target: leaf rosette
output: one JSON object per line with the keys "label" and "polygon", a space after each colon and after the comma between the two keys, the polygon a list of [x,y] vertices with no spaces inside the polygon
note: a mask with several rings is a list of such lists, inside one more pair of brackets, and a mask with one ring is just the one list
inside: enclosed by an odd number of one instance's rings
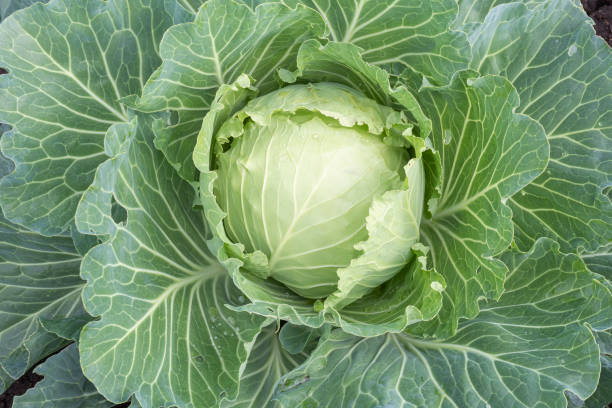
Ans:
{"label": "leaf rosette", "polygon": [[[427,266],[428,248],[419,243],[419,229],[426,197],[434,194],[435,188],[426,189],[425,179],[435,179],[438,158],[427,136],[430,124],[405,87],[391,88],[385,71],[364,63],[355,46],[334,43],[323,46],[316,40],[305,41],[298,51],[296,71],[280,71],[278,76],[289,82],[261,96],[252,78],[243,74],[232,84],[220,88],[203,123],[194,152],[194,162],[200,173],[199,188],[202,207],[215,235],[210,244],[232,275],[236,284],[254,302],[239,309],[314,327],[330,322],[354,334],[370,336],[403,329],[413,323],[430,319],[439,311],[445,282],[443,277]],[[342,63],[349,79],[319,82],[313,81],[314,73],[320,66]],[[351,88],[350,77],[361,78],[373,92],[364,93]],[[346,55],[342,62],[330,58],[336,54]]]}
{"label": "leaf rosette", "polygon": [[[224,73],[223,66],[210,66],[224,78],[207,106],[192,157],[197,171],[182,174],[199,189],[200,204],[215,237],[208,244],[251,303],[235,309],[317,328],[329,323],[358,336],[372,336],[409,329],[421,335],[452,336],[460,317],[474,317],[478,312],[478,297],[496,299],[501,295],[507,267],[494,257],[508,247],[513,235],[510,209],[504,201],[540,174],[548,162],[548,144],[540,124],[514,112],[519,100],[514,87],[504,78],[463,70],[448,78],[427,74],[418,88],[410,79],[415,75],[395,76],[391,67],[366,61],[367,52],[352,44],[318,39],[324,32],[316,29],[296,47],[295,60],[287,59],[264,71],[249,69]],[[145,89],[140,104],[141,110],[159,103],[159,88],[170,86],[181,61],[164,62]],[[211,2],[201,11],[201,19],[214,14],[216,7],[230,7],[257,26],[273,8],[289,7],[263,3],[253,12],[235,3]],[[179,38],[183,31],[203,31],[197,19],[193,26],[173,28],[171,38]],[[254,55],[261,45],[255,40],[241,43],[246,56]],[[217,61],[234,56],[225,46]],[[310,15],[312,27],[317,27],[316,17]],[[176,162],[176,167],[183,170],[183,159]]]}
{"label": "leaf rosette", "polygon": [[234,0],[49,0],[9,0],[0,7],[0,66],[8,72],[0,80],[0,175],[0,392],[49,353],[77,341],[40,367],[40,373],[66,368],[55,381],[43,381],[14,405],[113,405],[130,399],[133,407],[261,407],[498,406],[600,406],[609,400],[612,299],[610,290],[611,182],[612,54],[575,1],[437,0],[428,1]]}

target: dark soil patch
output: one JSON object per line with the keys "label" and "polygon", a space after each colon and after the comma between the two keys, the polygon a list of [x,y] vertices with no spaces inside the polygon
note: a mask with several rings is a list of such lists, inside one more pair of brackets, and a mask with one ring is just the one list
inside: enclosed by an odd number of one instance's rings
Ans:
{"label": "dark soil patch", "polygon": [[25,374],[19,379],[10,386],[4,393],[0,395],[0,408],[11,408],[13,399],[16,396],[23,395],[30,388],[34,387],[35,384],[43,379],[43,377],[33,372],[33,367]]}
{"label": "dark soil patch", "polygon": [[612,0],[581,0],[583,6],[588,15],[594,20],[595,24],[594,28],[597,34],[607,41],[612,48]]}
{"label": "dark soil patch", "polygon": [[[16,381],[2,394],[0,394],[0,408],[11,408],[14,397],[22,395],[44,378],[44,377],[33,372],[36,367],[32,367],[29,371]],[[112,408],[128,408],[131,403],[127,402],[122,404],[118,405]]]}

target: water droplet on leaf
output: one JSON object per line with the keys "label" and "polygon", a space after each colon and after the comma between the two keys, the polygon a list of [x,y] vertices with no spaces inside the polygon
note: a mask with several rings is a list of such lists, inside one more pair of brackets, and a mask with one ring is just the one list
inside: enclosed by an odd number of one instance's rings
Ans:
{"label": "water droplet on leaf", "polygon": [[219,313],[217,309],[212,307],[208,309],[208,315],[211,321],[214,322],[218,319],[219,315]]}
{"label": "water droplet on leaf", "polygon": [[432,289],[438,292],[442,292],[443,291],[443,287],[441,283],[436,281],[432,281],[430,285]]}

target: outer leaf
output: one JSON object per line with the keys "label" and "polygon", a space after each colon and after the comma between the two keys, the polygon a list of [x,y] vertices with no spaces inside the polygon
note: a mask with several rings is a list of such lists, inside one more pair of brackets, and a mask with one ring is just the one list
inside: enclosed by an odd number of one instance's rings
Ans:
{"label": "outer leaf", "polygon": [[113,190],[118,178],[120,166],[127,161],[127,153],[132,141],[135,124],[133,119],[132,122],[114,125],[108,131],[105,140],[105,152],[110,158],[99,166],[92,186],[82,196],[81,203],[77,209],[76,214],[75,225],[81,234],[93,234],[107,237],[116,232],[116,221],[113,216]]}
{"label": "outer leaf", "polygon": [[93,408],[102,408],[115,406],[114,404],[106,400],[97,391],[93,384],[84,377],[79,362],[78,348],[76,344],[72,344],[37,367],[35,372],[45,377],[41,382],[37,383],[35,387],[27,391],[25,395],[15,397],[12,408],[78,408],[82,407]]}
{"label": "outer leaf", "polygon": [[74,244],[79,254],[83,256],[93,247],[100,242],[96,236],[92,235],[81,234],[77,229],[75,225],[71,225],[70,229],[70,233]]}
{"label": "outer leaf", "polygon": [[71,222],[80,196],[93,180],[95,168],[106,158],[103,151],[103,140],[108,126],[127,121],[127,112],[118,99],[140,92],[144,83],[158,64],[157,45],[166,28],[179,21],[185,21],[191,17],[175,0],[155,0],[148,2],[121,0],[54,0],[48,5],[37,4],[10,17],[0,25],[0,65],[8,69],[11,74],[0,77],[0,121],[11,124],[16,132],[3,138],[2,151],[16,162],[16,171],[2,180],[0,202],[7,218],[44,234],[57,234],[67,229]]}
{"label": "outer leaf", "polygon": [[[544,326],[575,322],[586,323],[595,330],[606,330],[612,327],[612,292],[608,286],[589,271],[582,259],[574,254],[564,254],[559,251],[559,244],[555,241],[546,238],[538,240],[529,253],[505,252],[502,259],[509,267],[510,273],[506,281],[504,294],[500,300],[492,305],[484,305],[478,319],[494,315],[508,324]],[[538,316],[539,312],[547,315]],[[462,326],[469,326],[468,321]]]}
{"label": "outer leaf", "polygon": [[265,92],[275,87],[276,80],[272,74],[279,68],[294,69],[297,49],[305,39],[321,36],[324,30],[321,18],[312,10],[300,4],[293,9],[279,3],[262,4],[253,11],[247,6],[231,0],[210,0],[202,7],[193,23],[179,25],[168,30],[160,46],[163,63],[144,90],[138,109],[148,111],[174,110],[178,112],[178,119],[168,127],[158,123],[159,136],[155,144],[165,152],[168,159],[187,180],[194,180],[195,170],[190,156],[195,144],[202,117],[209,108],[220,85],[233,82],[242,74],[246,73],[255,79],[260,90]]}
{"label": "outer leaf", "polygon": [[85,314],[81,301],[81,292],[84,284],[78,275],[81,258],[74,247],[70,237],[44,237],[11,223],[0,216],[0,393],[41,359],[65,345],[66,341],[46,331],[41,325],[39,318],[53,319]]}
{"label": "outer leaf", "polygon": [[594,332],[595,337],[598,343],[600,350],[601,355],[607,355],[612,356],[612,330]]}
{"label": "outer leaf", "polygon": [[[11,160],[7,158],[0,152],[0,179],[11,173],[14,169],[14,164]],[[0,124],[0,142],[2,137],[5,133],[9,132],[11,128],[7,125],[3,124]]]}
{"label": "outer leaf", "polygon": [[198,10],[201,6],[203,4],[207,1],[205,0],[179,0],[178,2],[180,6],[181,6],[194,16],[197,14]]}
{"label": "outer leaf", "polygon": [[586,400],[583,407],[588,408],[604,408],[608,406],[612,400],[612,359],[609,355],[605,357],[602,357],[602,369],[598,387],[594,394]]}
{"label": "outer leaf", "polygon": [[324,337],[318,347],[304,364],[283,379],[277,395],[284,405],[292,407],[337,407],[352,404],[361,408],[389,406],[490,407],[566,407],[564,391],[568,390],[584,398],[595,390],[599,374],[599,349],[585,322],[600,322],[602,315],[612,316],[612,296],[596,282],[577,256],[560,254],[556,242],[540,239],[529,254],[509,254],[503,258],[510,268],[507,284],[508,291],[496,302],[484,303],[479,317],[462,323],[455,336],[445,341],[428,341],[401,334],[393,334],[367,339],[354,337],[337,330]]}
{"label": "outer leaf", "polygon": [[375,1],[361,0],[307,0],[301,1],[321,13],[329,31],[330,40],[350,43],[362,48],[361,54],[367,62],[387,67],[394,65],[408,69],[425,77],[433,83],[446,83],[456,71],[466,68],[469,55],[469,46],[463,33],[448,30],[457,12],[457,4],[451,0],[436,0],[424,2],[416,2],[409,0],[379,0]]}
{"label": "outer leaf", "polygon": [[404,86],[400,85],[395,87],[391,86],[389,73],[383,69],[367,63],[360,54],[360,49],[354,45],[343,43],[329,42],[324,46],[314,39],[302,43],[297,56],[297,70],[288,77],[283,71],[279,72],[286,82],[293,82],[299,77],[301,81],[320,82],[335,82],[344,84],[354,89],[360,90],[366,96],[377,101],[381,104],[392,107],[397,110],[404,111],[413,122],[418,125],[417,131],[419,136],[423,138],[429,136],[431,129],[431,121],[425,114],[413,94]]}
{"label": "outer leaf", "polygon": [[129,406],[129,408],[142,408],[142,406],[138,401],[138,400],[134,398],[133,397]]}
{"label": "outer leaf", "polygon": [[298,6],[294,9],[278,3],[264,3],[254,11],[245,5],[231,0],[211,0],[202,7],[193,23],[182,24],[169,29],[160,45],[160,52],[163,62],[144,90],[138,107],[147,111],[158,111],[170,109],[208,110],[218,87],[223,84],[233,82],[242,74],[247,74],[257,80],[259,89],[268,90],[274,86],[273,72],[278,68],[295,66],[294,58],[301,41],[323,33],[322,22],[318,15],[306,7]]}
{"label": "outer leaf", "polygon": [[279,407],[277,401],[271,401],[276,383],[282,376],[288,373],[300,364],[307,358],[306,354],[290,354],[282,347],[278,337],[275,332],[275,326],[271,325],[264,329],[257,338],[246,367],[240,378],[240,388],[239,393],[235,400],[231,401],[226,400],[221,403],[221,408],[268,408]]}
{"label": "outer leaf", "polygon": [[605,41],[594,35],[590,20],[577,2],[565,0],[549,0],[536,5],[508,4],[494,8],[481,26],[477,26],[470,35],[474,51],[472,67],[484,73],[500,74],[508,78],[518,90],[521,102],[517,110],[539,121],[544,128],[551,146],[549,165],[544,173],[509,201],[514,217],[517,245],[524,250],[532,245],[533,241],[542,236],[552,237],[559,241],[563,250],[593,252],[612,241],[612,202],[601,191],[612,183],[612,53]]}
{"label": "outer leaf", "polygon": [[0,6],[0,21],[8,17],[9,15],[18,10],[29,6],[37,2],[45,3],[49,0],[4,0]]}
{"label": "outer leaf", "polygon": [[300,326],[289,323],[285,323],[280,330],[279,335],[279,340],[282,345],[283,349],[287,351],[291,354],[298,354],[306,350],[310,349],[312,345],[316,342],[323,332],[325,328],[319,329],[312,329],[306,326]]}
{"label": "outer leaf", "polygon": [[75,316],[66,318],[48,319],[43,318],[39,319],[45,330],[67,340],[74,341],[78,341],[80,336],[81,330],[86,324],[93,320],[93,317],[87,314]]}
{"label": "outer leaf", "polygon": [[[459,0],[458,3],[459,8],[453,27],[465,29],[469,27],[462,27],[463,25],[467,25],[471,23],[482,23],[487,15],[494,7],[499,5],[513,2],[513,0]],[[529,7],[534,6],[543,0],[524,0],[521,2]]]}
{"label": "outer leaf", "polygon": [[422,220],[422,238],[431,247],[434,266],[445,278],[448,284],[443,310],[434,329],[428,328],[424,330],[444,337],[452,333],[459,317],[475,317],[478,312],[478,299],[481,295],[492,299],[499,298],[507,268],[503,263],[493,257],[508,247],[513,235],[510,209],[504,204],[505,200],[536,177],[547,164],[548,148],[543,130],[536,122],[523,115],[514,114],[514,110],[518,103],[518,96],[510,83],[501,77],[488,76],[478,78],[472,72],[462,72],[455,77],[451,85],[442,88],[430,87],[423,88],[419,96],[433,123],[433,145],[440,153],[442,164],[441,197],[436,201],[430,201],[431,218]]}
{"label": "outer leaf", "polygon": [[580,400],[576,398],[569,398],[569,402],[568,407],[601,408],[607,407],[612,399],[612,331],[602,332],[594,333],[598,342],[600,348],[601,370],[598,387],[594,394],[585,401]]}
{"label": "outer leaf", "polygon": [[181,179],[159,151],[153,145],[152,118],[139,117],[133,120],[133,130],[125,135],[128,139],[111,139],[120,146],[108,146],[119,155],[109,161],[109,167],[102,166],[92,190],[98,193],[85,196],[82,206],[94,206],[108,194],[106,180],[113,180],[112,193],[116,201],[127,210],[127,223],[113,225],[110,240],[90,251],[83,261],[82,274],[88,281],[83,296],[87,309],[101,320],[87,324],[80,336],[81,363],[85,374],[105,397],[114,402],[125,401],[134,393],[144,408],[155,408],[167,404],[183,407],[215,406],[225,396],[232,399],[236,394],[239,376],[263,322],[261,318],[228,310],[224,304],[239,305],[244,299],[222,267],[212,258],[207,249],[208,230],[201,212],[192,208],[194,189]]}
{"label": "outer leaf", "polygon": [[600,248],[596,251],[591,253],[586,254],[582,254],[582,257],[589,268],[594,272],[604,276],[608,280],[612,281],[612,243],[607,245]]}

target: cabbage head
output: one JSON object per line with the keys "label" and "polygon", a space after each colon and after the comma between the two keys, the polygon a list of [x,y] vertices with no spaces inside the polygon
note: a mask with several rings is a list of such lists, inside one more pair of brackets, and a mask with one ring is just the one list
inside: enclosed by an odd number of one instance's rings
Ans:
{"label": "cabbage head", "polygon": [[[408,140],[394,145],[410,127],[400,113],[378,103],[345,86],[332,83],[317,83],[305,85],[291,85],[252,100],[223,124],[216,136],[220,140],[215,157],[218,175],[214,191],[221,207],[227,214],[224,225],[229,238],[244,245],[246,252],[261,251],[268,259],[269,275],[300,295],[309,298],[324,298],[338,289],[338,270],[347,268],[365,249],[362,245],[368,238],[366,220],[368,216],[375,217],[385,192],[388,196],[402,194],[409,200],[409,210],[377,221],[405,225],[403,240],[397,242],[398,263],[390,268],[386,277],[390,278],[410,261],[411,245],[418,241],[418,229],[422,211],[424,176],[421,162],[414,161],[409,165]],[[406,195],[407,186],[414,186],[414,197]],[[371,274],[379,272],[372,267]]]}

